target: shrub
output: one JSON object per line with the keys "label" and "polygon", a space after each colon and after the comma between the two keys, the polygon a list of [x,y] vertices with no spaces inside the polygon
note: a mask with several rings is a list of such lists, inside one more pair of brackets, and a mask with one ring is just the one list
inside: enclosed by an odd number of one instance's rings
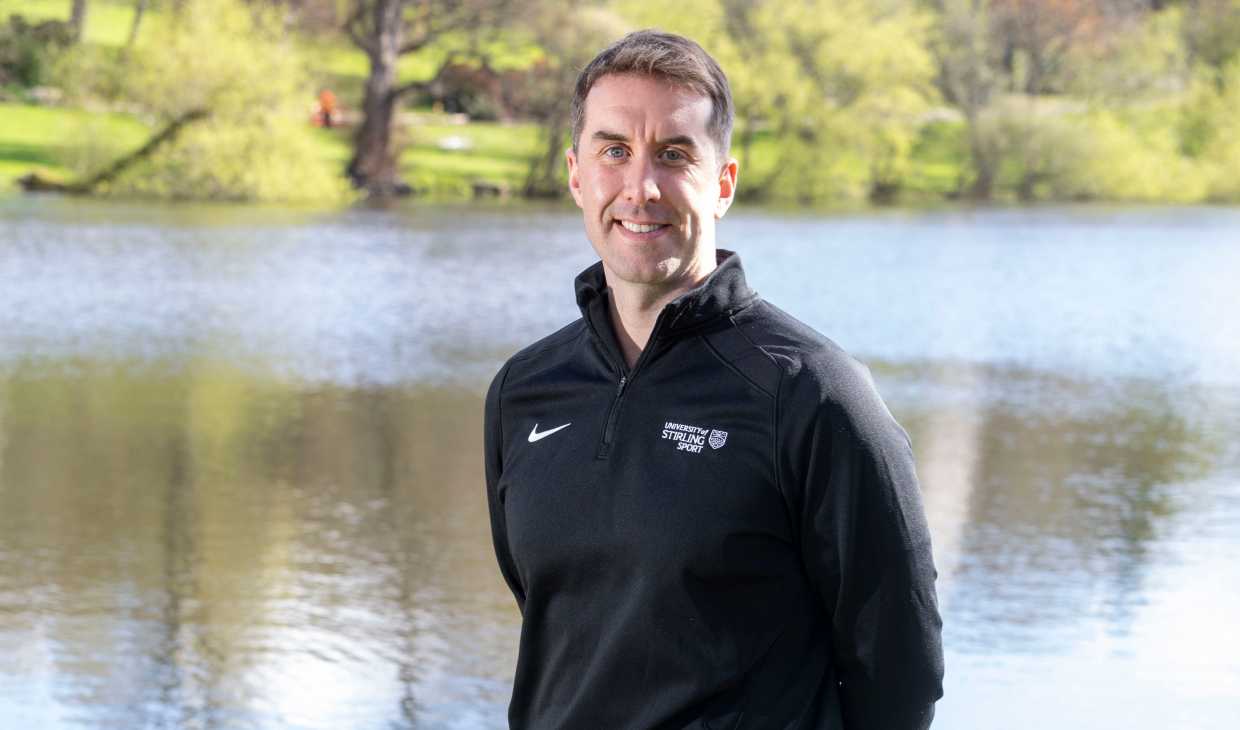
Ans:
{"label": "shrub", "polygon": [[196,0],[178,13],[151,19],[158,26],[144,35],[127,61],[124,95],[167,124],[196,110],[207,110],[206,119],[187,125],[175,140],[123,173],[100,192],[148,197],[265,201],[338,202],[351,196],[343,176],[330,168],[306,119],[306,100],[314,97],[298,56],[274,8],[244,5],[240,0]]}
{"label": "shrub", "polygon": [[8,23],[0,26],[0,85],[13,84],[27,88],[45,84],[51,65],[51,56],[55,51],[68,45],[71,39],[67,23],[53,20],[45,21],[31,25],[22,15],[10,15]]}

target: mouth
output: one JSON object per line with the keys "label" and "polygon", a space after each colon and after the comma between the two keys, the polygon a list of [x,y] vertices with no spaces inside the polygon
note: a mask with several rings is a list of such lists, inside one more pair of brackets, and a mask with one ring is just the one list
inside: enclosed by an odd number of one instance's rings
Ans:
{"label": "mouth", "polygon": [[634,233],[645,234],[656,232],[664,228],[668,227],[668,224],[650,223],[639,223],[622,220],[617,220],[618,223],[627,230]]}

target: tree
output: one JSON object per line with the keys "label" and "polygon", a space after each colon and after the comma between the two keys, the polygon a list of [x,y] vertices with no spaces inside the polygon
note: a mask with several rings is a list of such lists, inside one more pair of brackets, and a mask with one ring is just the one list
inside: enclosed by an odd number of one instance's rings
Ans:
{"label": "tree", "polygon": [[1185,31],[1189,47],[1194,58],[1216,68],[1221,68],[1230,60],[1240,54],[1240,0],[1189,0]]}
{"label": "tree", "polygon": [[1147,0],[936,0],[940,27],[934,50],[939,62],[939,86],[947,100],[956,105],[965,118],[973,179],[963,193],[972,199],[987,200],[993,198],[1002,159],[1011,158],[1023,172],[1016,188],[1022,198],[1032,197],[1034,185],[1044,176],[1045,166],[1040,162],[1050,151],[1048,138],[1058,135],[1057,124],[1040,113],[1037,99],[1049,91],[1064,89],[1065,67],[1077,64],[1071,71],[1080,71],[1079,64],[1071,55],[1078,46],[1104,48],[1118,27],[1133,24],[1149,11]]}
{"label": "tree", "polygon": [[86,0],[72,0],[70,20],[69,24],[73,41],[78,43],[83,36],[87,13],[87,5]]}
{"label": "tree", "polygon": [[[1013,90],[1020,90],[1032,97],[1044,93],[1047,74],[1054,70],[1073,46],[1079,42],[1103,40],[1118,25],[1140,18],[1149,10],[1147,0],[994,0],[991,4],[991,18],[994,24],[995,42],[1002,44],[1004,70],[1011,78]],[[1022,68],[1016,69],[1016,53],[1021,54]]]}
{"label": "tree", "polygon": [[965,118],[974,178],[968,194],[972,199],[989,200],[993,194],[999,158],[991,140],[983,132],[981,125],[982,112],[990,103],[997,80],[996,63],[988,32],[988,15],[986,7],[976,0],[940,0],[940,31],[934,48],[939,61],[939,86],[948,101],[956,105]]}
{"label": "tree", "polygon": [[125,47],[126,52],[133,47],[137,37],[141,21],[148,7],[149,0],[135,0],[135,12],[130,31]]}
{"label": "tree", "polygon": [[13,83],[27,88],[44,84],[51,70],[52,60],[58,52],[74,43],[68,23],[57,20],[46,20],[32,24],[19,14],[12,14],[4,21],[0,21],[0,86]]}
{"label": "tree", "polygon": [[[861,0],[682,0],[673,7],[657,6],[635,0],[624,13],[642,25],[658,24],[671,31],[686,33],[712,54],[729,78],[736,110],[741,162],[741,190],[747,197],[785,199],[806,203],[867,194],[877,199],[888,199],[898,188],[921,117],[933,96],[934,59],[925,51],[931,18],[911,0],[868,2]],[[773,144],[772,155],[751,165],[750,152],[760,127]],[[862,161],[861,174],[851,162]]]}
{"label": "tree", "polygon": [[499,28],[510,0],[354,0],[353,8],[344,24],[344,30],[355,45],[368,56],[370,70],[363,92],[362,119],[354,139],[354,153],[346,171],[355,186],[379,197],[407,194],[412,191],[400,178],[398,170],[398,153],[393,136],[396,112],[403,97],[422,86],[416,82],[399,84],[397,67],[400,56],[420,50],[449,34],[456,33],[474,35],[483,30]]}
{"label": "tree", "polygon": [[579,0],[544,0],[528,9],[525,24],[533,39],[544,52],[546,58],[527,75],[525,112],[540,124],[542,153],[532,162],[522,193],[527,197],[558,197],[568,190],[560,175],[565,171],[564,151],[572,144],[570,108],[578,73],[606,44],[624,33],[625,25],[620,18],[598,7],[599,3]]}
{"label": "tree", "polygon": [[33,172],[18,180],[23,189],[34,192],[60,192],[76,194],[90,194],[112,182],[136,164],[146,160],[166,146],[172,144],[185,126],[209,116],[207,110],[199,108],[187,111],[177,118],[172,120],[158,133],[137,150],[116,160],[105,168],[96,172],[85,179],[72,183],[62,183],[45,178],[37,172]]}
{"label": "tree", "polygon": [[[779,48],[791,70],[799,71],[802,88],[789,94],[783,115],[775,116],[787,140],[820,141],[815,150],[794,152],[785,161],[793,169],[799,161],[816,160],[840,179],[844,192],[853,184],[840,163],[847,153],[857,156],[867,166],[866,193],[874,202],[891,202],[898,194],[924,113],[937,95],[933,87],[934,63],[926,48],[931,18],[908,2],[873,3],[850,0],[815,0],[798,7],[777,3],[771,6],[772,48]],[[826,195],[840,194],[834,189]]]}
{"label": "tree", "polygon": [[[153,27],[139,37],[124,64],[120,88],[111,91],[114,99],[141,110],[143,116],[161,122],[160,129],[136,151],[112,149],[80,173],[80,181],[60,188],[70,192],[155,198],[338,203],[351,197],[346,182],[321,155],[304,113],[304,102],[313,88],[279,9],[235,0],[195,0],[184,5],[179,13],[163,13],[149,20]],[[27,181],[27,188],[51,188],[36,176]],[[82,146],[93,144],[87,135],[78,135]]]}

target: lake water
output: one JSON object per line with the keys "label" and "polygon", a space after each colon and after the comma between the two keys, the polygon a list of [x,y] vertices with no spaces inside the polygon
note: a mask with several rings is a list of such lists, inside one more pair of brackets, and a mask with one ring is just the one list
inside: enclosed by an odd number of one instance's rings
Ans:
{"label": "lake water", "polygon": [[[509,354],[576,317],[571,278],[594,259],[572,209],[498,204],[308,213],[227,207],[134,205],[17,197],[0,200],[0,728],[503,729],[520,618],[493,562],[481,468],[481,398],[492,373]],[[1045,208],[814,215],[737,209],[720,224],[720,244],[741,252],[752,284],[763,296],[827,334],[871,367],[880,390],[913,439],[939,569],[948,677],[935,728],[1232,728],[1240,707],[1240,209]]]}

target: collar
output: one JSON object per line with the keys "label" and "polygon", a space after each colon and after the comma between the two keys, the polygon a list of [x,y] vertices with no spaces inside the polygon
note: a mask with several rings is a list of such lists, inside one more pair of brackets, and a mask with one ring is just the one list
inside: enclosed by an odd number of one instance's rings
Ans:
{"label": "collar", "polygon": [[[666,305],[660,315],[651,339],[668,337],[709,324],[723,317],[729,317],[755,303],[760,297],[747,283],[739,255],[731,251],[719,249],[716,253],[717,267],[699,286],[681,295]],[[598,262],[581,273],[575,280],[577,301],[584,318],[597,331],[612,335],[607,312],[607,290],[602,262]]]}

